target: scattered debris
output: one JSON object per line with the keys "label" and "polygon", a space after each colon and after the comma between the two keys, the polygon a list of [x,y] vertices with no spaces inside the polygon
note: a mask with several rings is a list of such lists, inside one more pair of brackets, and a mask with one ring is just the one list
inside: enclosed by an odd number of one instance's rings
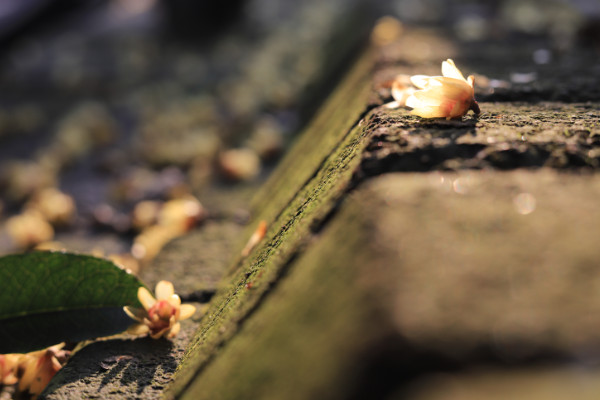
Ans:
{"label": "scattered debris", "polygon": [[232,149],[222,152],[219,157],[219,166],[224,176],[228,179],[234,181],[248,181],[257,177],[260,172],[260,160],[257,154],[254,150],[246,148],[239,148],[237,149]]}
{"label": "scattered debris", "polygon": [[5,224],[5,229],[15,246],[21,249],[28,249],[40,243],[50,241],[54,236],[54,229],[48,222],[40,212],[33,210],[28,210],[23,213],[9,218]]}
{"label": "scattered debris", "polygon": [[34,194],[32,198],[25,206],[25,208],[39,211],[44,218],[51,224],[55,226],[64,226],[70,224],[73,220],[76,213],[76,206],[72,197],[55,188],[46,188]]}
{"label": "scattered debris", "polygon": [[248,256],[252,250],[264,237],[266,233],[267,229],[267,222],[263,220],[259,222],[257,228],[248,241],[241,254],[244,257]]}

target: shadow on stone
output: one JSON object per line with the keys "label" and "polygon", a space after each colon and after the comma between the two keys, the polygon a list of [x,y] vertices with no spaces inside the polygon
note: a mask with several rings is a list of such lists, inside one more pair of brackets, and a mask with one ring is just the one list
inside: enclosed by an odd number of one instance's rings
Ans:
{"label": "shadow on stone", "polygon": [[60,371],[46,389],[41,398],[51,395],[67,385],[77,384],[77,389],[84,398],[101,398],[108,394],[129,397],[142,397],[144,392],[151,386],[152,390],[160,390],[169,380],[164,376],[173,373],[177,366],[177,361],[172,355],[173,343],[165,339],[157,340],[146,337],[141,339],[131,340],[117,339],[93,343],[85,347],[74,355],[69,362],[69,367]]}
{"label": "shadow on stone", "polygon": [[[486,145],[478,143],[458,143],[462,137],[476,137],[476,125],[478,120],[475,116],[461,121],[453,120],[447,120],[422,121],[414,127],[414,121],[405,116],[398,118],[378,113],[373,116],[369,124],[373,132],[370,144],[367,146],[361,166],[354,178],[359,180],[391,171],[412,171],[423,172],[438,168],[446,161],[457,158],[462,159],[473,159]],[[410,143],[414,137],[418,138],[419,144]],[[419,139],[426,136],[426,140]]]}
{"label": "shadow on stone", "polygon": [[504,343],[502,347],[488,343],[453,343],[446,351],[415,345],[397,332],[383,337],[368,347],[357,353],[356,371],[358,371],[346,395],[342,396],[345,400],[407,398],[404,392],[410,384],[426,377],[447,374],[458,374],[470,371],[484,371],[493,368],[500,370],[509,370],[513,368],[553,368],[576,363],[577,359],[573,356],[549,347],[538,347],[534,342],[520,341]]}

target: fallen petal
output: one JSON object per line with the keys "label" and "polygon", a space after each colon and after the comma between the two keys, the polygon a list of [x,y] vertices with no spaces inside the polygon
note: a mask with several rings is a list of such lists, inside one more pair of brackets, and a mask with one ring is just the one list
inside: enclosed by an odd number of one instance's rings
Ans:
{"label": "fallen petal", "polygon": [[410,78],[410,79],[413,85],[420,89],[424,89],[429,83],[429,81],[431,78],[430,76],[422,75],[415,75]]}
{"label": "fallen petal", "polygon": [[244,257],[248,256],[253,248],[263,239],[266,233],[267,229],[267,224],[265,220],[261,220],[258,225],[258,226],[251,236],[241,253]]}
{"label": "fallen petal", "polygon": [[442,63],[442,75],[445,77],[453,78],[458,79],[464,81],[466,81],[462,73],[458,69],[455,65],[453,60],[452,59],[448,59]]}

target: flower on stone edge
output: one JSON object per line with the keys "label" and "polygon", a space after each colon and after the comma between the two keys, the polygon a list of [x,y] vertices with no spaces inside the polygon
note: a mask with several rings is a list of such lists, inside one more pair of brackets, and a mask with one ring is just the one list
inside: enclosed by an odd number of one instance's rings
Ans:
{"label": "flower on stone edge", "polygon": [[412,114],[425,118],[444,118],[449,119],[462,117],[471,109],[476,114],[481,113],[478,104],[474,98],[474,76],[470,75],[466,80],[451,58],[442,63],[442,76],[433,76],[417,75],[410,77],[410,81],[417,89],[407,85],[403,76],[398,77],[392,86],[392,95],[396,101],[388,107],[406,106],[412,108]]}
{"label": "flower on stone edge", "polygon": [[18,372],[20,356],[19,354],[0,354],[0,385],[11,385],[15,384],[18,380],[17,376]]}
{"label": "flower on stone edge", "polygon": [[43,391],[50,381],[66,361],[70,354],[70,351],[62,350],[64,343],[62,343],[43,350],[33,352],[19,355],[19,370],[23,372],[19,379],[18,389],[22,392],[27,391],[35,398]]}
{"label": "flower on stone edge", "polygon": [[189,318],[195,313],[196,309],[193,305],[185,304],[182,305],[179,296],[174,293],[174,288],[171,282],[165,281],[159,281],[155,288],[156,298],[144,287],[138,288],[138,298],[144,309],[142,309],[125,306],[124,310],[127,315],[138,322],[130,327],[127,331],[129,334],[139,335],[148,333],[152,338],[157,339],[163,336],[170,338],[175,337],[181,328],[179,321]]}

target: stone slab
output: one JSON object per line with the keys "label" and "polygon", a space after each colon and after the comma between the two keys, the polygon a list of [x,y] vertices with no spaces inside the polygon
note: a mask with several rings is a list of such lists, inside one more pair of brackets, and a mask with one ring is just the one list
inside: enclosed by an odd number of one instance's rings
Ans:
{"label": "stone slab", "polygon": [[[393,174],[375,178],[353,193],[317,239],[293,264],[271,289],[269,296],[187,389],[183,399],[288,398],[292,399],[321,398],[337,399],[392,398],[406,389],[406,383],[443,373],[483,368],[487,365],[532,367],[533,380],[523,386],[541,384],[545,368],[571,370],[574,360],[585,360],[587,364],[578,364],[584,379],[595,371],[584,368],[599,361],[589,349],[599,346],[597,314],[600,310],[598,251],[595,241],[600,229],[600,213],[596,206],[600,188],[600,179],[593,175],[572,176],[550,171],[516,171],[512,172]],[[482,393],[475,384],[458,393]],[[516,383],[504,379],[504,386]],[[597,385],[587,385],[597,393]],[[539,393],[556,386],[552,383]],[[500,393],[515,393],[508,388]],[[469,377],[459,378],[470,384]]]}

